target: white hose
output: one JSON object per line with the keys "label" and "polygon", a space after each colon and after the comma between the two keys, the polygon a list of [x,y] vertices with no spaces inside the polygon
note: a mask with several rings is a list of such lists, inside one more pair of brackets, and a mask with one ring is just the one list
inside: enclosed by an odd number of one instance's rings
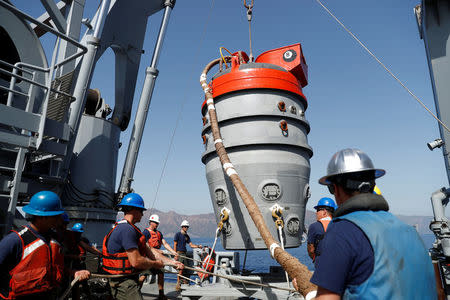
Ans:
{"label": "white hose", "polygon": [[[284,251],[284,242],[282,232],[282,228],[281,226],[277,226],[278,228],[280,239],[281,246]],[[290,288],[290,282],[289,277],[287,272],[285,270],[285,274],[287,282],[287,287]]]}
{"label": "white hose", "polygon": [[207,260],[205,264],[202,264],[202,270],[206,271],[206,269],[209,265],[211,259],[214,252],[215,247],[216,245],[220,230],[219,226],[216,230],[215,239],[213,245],[211,249],[211,251],[207,257]]}

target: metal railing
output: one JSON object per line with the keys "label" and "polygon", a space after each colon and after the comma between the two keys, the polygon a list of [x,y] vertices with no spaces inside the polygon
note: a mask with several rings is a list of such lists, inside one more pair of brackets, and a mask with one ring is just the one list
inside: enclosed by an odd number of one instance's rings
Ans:
{"label": "metal railing", "polygon": [[[0,85],[0,89],[8,92],[6,106],[10,107],[13,106],[14,96],[15,95],[24,97],[26,102],[32,101],[34,106],[33,92],[33,88],[40,88],[44,91],[43,102],[41,103],[39,129],[33,134],[37,138],[35,144],[29,144],[37,149],[42,141],[45,122],[47,115],[47,109],[51,92],[59,96],[65,97],[73,101],[74,97],[66,92],[52,88],[52,84],[55,78],[56,71],[66,64],[84,55],[87,51],[87,47],[70,37],[63,32],[57,30],[39,21],[6,2],[0,0],[0,6],[8,10],[20,18],[35,24],[44,30],[56,36],[56,42],[53,50],[51,63],[49,67],[43,67],[22,62],[19,62],[14,65],[0,59],[0,73],[4,74],[10,77],[9,86]],[[78,51],[72,55],[59,62],[55,62],[60,49],[60,41],[61,39],[66,41],[78,48]],[[19,80],[28,83],[30,86],[27,93],[16,88]],[[44,83],[37,80],[39,72],[44,78]],[[33,112],[33,107],[31,107],[30,112]],[[17,129],[12,129],[17,133]]]}

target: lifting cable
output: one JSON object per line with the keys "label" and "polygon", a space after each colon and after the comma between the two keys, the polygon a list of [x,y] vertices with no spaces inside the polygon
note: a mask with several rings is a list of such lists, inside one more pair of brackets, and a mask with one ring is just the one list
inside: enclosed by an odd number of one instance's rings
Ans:
{"label": "lifting cable", "polygon": [[[297,282],[297,286],[302,295],[309,299],[316,293],[317,287],[309,281],[312,274],[304,264],[284,250],[280,246],[270,232],[259,208],[251,195],[242,181],[231,161],[224,146],[218,123],[215,105],[212,92],[207,82],[207,74],[213,67],[221,62],[222,58],[218,58],[210,62],[204,69],[200,77],[200,82],[205,94],[207,108],[216,152],[224,171],[231,181],[246,207],[249,214],[271,255],[283,268],[288,273],[291,278],[295,278]],[[231,56],[230,60],[238,60],[238,56]]]}
{"label": "lifting cable", "polygon": [[[219,274],[185,266],[184,269],[203,273],[205,274],[222,278],[232,281],[240,283],[259,286],[274,289],[283,290],[291,292],[296,292],[296,290],[292,288],[285,288],[268,284],[265,284],[236,278],[230,275]],[[134,275],[140,275],[144,270],[143,270],[129,274],[114,274],[116,275],[108,274],[103,274],[91,273],[90,278],[116,279],[119,278],[128,277]],[[61,300],[65,299],[69,294],[72,289],[79,280],[79,277],[76,277],[62,295],[62,296],[57,299]],[[190,281],[197,284],[198,282],[187,277],[181,275],[177,272],[164,269],[161,270],[167,273],[174,274],[182,278]],[[176,266],[170,265],[166,265],[174,267]]]}
{"label": "lifting cable", "polygon": [[[282,207],[277,204],[276,204],[271,208],[272,210],[272,217],[274,218],[274,222],[278,230],[279,237],[281,246],[284,251],[284,245],[283,232],[282,230],[284,226],[284,222],[282,218],[283,207]],[[287,282],[288,287],[290,287],[290,282],[288,273],[285,270],[285,274]]]}
{"label": "lifting cable", "polygon": [[250,53],[249,57],[249,61],[251,62],[255,61],[254,60],[252,49],[252,45],[251,28],[252,14],[253,12],[254,0],[251,0],[251,4],[249,5],[247,5],[247,1],[245,0],[243,0],[244,7],[247,9],[247,16],[249,27],[249,53]]}
{"label": "lifting cable", "polygon": [[[157,198],[162,180],[164,176],[165,171],[170,154],[171,150],[173,147],[174,138],[180,122],[181,118],[183,114],[184,106],[186,102],[187,98],[187,91],[188,87],[185,86],[183,94],[184,95],[182,99],[180,108],[172,134],[169,145],[163,165],[158,183],[156,189],[155,194],[150,210],[152,213]],[[193,57],[198,58],[204,42],[207,30],[208,25],[211,18],[215,0],[212,0],[207,19],[205,23],[198,47]],[[194,75],[194,70],[192,70],[190,75]]]}
{"label": "lifting cable", "polygon": [[216,276],[222,278],[227,279],[231,281],[248,284],[253,285],[275,289],[283,290],[291,292],[296,292],[296,290],[292,288],[285,288],[268,284],[264,284],[262,283],[256,282],[240,279],[235,278],[231,275],[227,275],[214,273],[193,268],[185,266],[185,269],[204,273],[212,276]]}
{"label": "lifting cable", "polygon": [[213,255],[215,248],[219,235],[219,233],[223,230],[224,222],[228,221],[229,217],[230,210],[225,207],[223,208],[222,208],[220,216],[221,216],[221,220],[218,224],[215,235],[215,239],[212,247],[210,252],[207,256],[205,263],[202,262],[202,270],[206,271],[210,263],[210,261]]}
{"label": "lifting cable", "polygon": [[450,129],[417,97],[398,77],[394,75],[392,71],[376,56],[369,48],[338,19],[320,0],[315,1],[337,22],[338,22],[341,27],[356,41],[357,41],[360,46],[365,49],[365,51],[377,61],[379,65],[381,65],[400,85],[420,104],[441,126],[450,133]]}

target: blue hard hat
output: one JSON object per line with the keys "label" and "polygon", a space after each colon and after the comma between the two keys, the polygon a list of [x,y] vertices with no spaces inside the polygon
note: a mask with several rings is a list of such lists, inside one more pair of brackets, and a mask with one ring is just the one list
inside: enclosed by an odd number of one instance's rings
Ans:
{"label": "blue hard hat", "polygon": [[42,191],[33,195],[30,200],[29,204],[23,207],[23,211],[28,214],[38,216],[53,216],[60,215],[64,213],[59,196],[53,192],[49,191]]}
{"label": "blue hard hat", "polygon": [[65,223],[69,223],[70,221],[70,219],[67,213],[65,211],[62,215],[63,222]]}
{"label": "blue hard hat", "polygon": [[71,229],[71,231],[76,232],[82,233],[84,232],[83,225],[80,223],[75,223]]}
{"label": "blue hard hat", "polygon": [[142,197],[139,194],[135,193],[130,193],[126,195],[125,196],[118,205],[119,206],[123,206],[136,207],[141,209],[146,210],[145,206],[144,205],[144,201]]}
{"label": "blue hard hat", "polygon": [[315,208],[316,210],[320,207],[329,207],[333,209],[334,210],[338,209],[336,208],[338,207],[333,199],[326,197],[322,197],[318,202],[316,206],[314,206],[314,210]]}

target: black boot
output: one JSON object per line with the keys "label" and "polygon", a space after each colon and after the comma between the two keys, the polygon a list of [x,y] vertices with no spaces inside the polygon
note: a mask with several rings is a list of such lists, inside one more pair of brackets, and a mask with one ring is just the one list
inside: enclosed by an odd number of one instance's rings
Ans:
{"label": "black boot", "polygon": [[166,300],[169,299],[165,296],[164,291],[164,290],[159,290],[159,294],[158,299],[161,300]]}

